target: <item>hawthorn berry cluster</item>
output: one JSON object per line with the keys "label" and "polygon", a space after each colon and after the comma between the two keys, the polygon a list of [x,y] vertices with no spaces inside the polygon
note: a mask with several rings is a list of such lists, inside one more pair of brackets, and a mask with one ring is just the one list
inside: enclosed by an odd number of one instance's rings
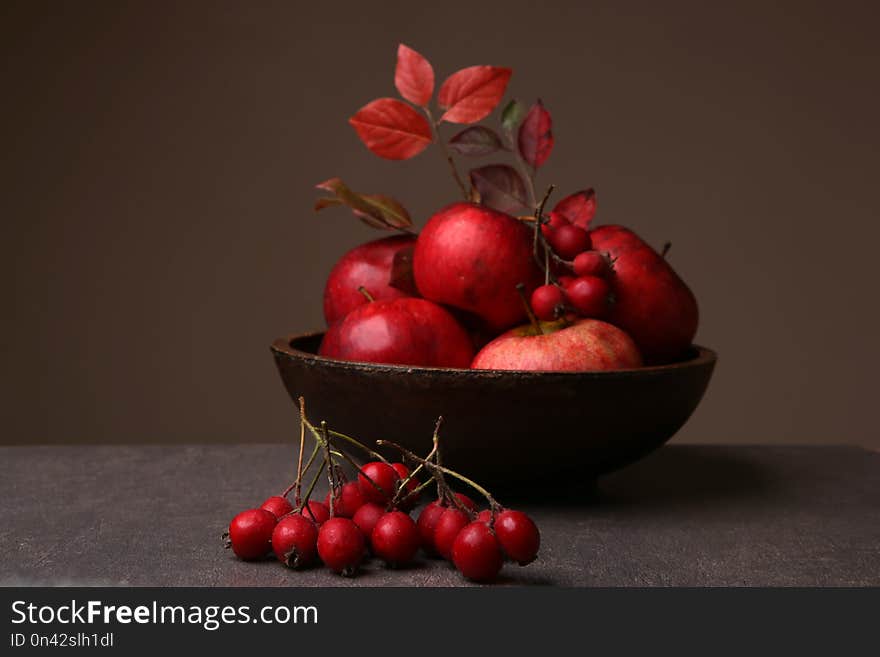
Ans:
{"label": "hawthorn berry cluster", "polygon": [[[343,576],[353,576],[369,554],[395,568],[413,563],[420,549],[428,556],[446,558],[469,580],[488,583],[496,578],[506,558],[525,566],[536,559],[540,543],[538,527],[524,512],[502,508],[485,488],[441,464],[439,442],[440,418],[434,432],[432,449],[425,459],[388,440],[376,443],[395,449],[401,456],[400,462],[389,462],[384,456],[351,437],[329,429],[324,421],[317,427],[306,418],[304,400],[300,398],[301,435],[296,479],[283,493],[269,497],[259,508],[246,510],[233,517],[223,541],[242,560],[258,560],[273,554],[281,564],[297,570],[321,563]],[[469,496],[451,490],[446,478],[463,481],[487,499],[488,507],[481,510]],[[424,489],[435,483],[438,498],[423,507],[416,520],[410,515]],[[310,499],[318,479],[326,474],[330,487],[324,502]],[[311,456],[303,463],[306,429],[316,439]],[[348,481],[342,468],[343,462],[357,469],[357,479]],[[359,465],[349,448],[368,455],[373,460]],[[316,467],[304,494],[301,486],[304,475]],[[429,474],[423,482],[418,476],[423,473]]]}
{"label": "hawthorn berry cluster", "polygon": [[530,305],[538,319],[548,321],[559,319],[569,313],[592,319],[606,319],[614,299],[609,281],[614,274],[613,261],[609,255],[593,249],[590,236],[582,217],[554,210],[545,217],[539,212],[536,221],[540,228],[539,249],[543,249],[543,265],[545,269],[545,284],[536,288],[531,294]]}

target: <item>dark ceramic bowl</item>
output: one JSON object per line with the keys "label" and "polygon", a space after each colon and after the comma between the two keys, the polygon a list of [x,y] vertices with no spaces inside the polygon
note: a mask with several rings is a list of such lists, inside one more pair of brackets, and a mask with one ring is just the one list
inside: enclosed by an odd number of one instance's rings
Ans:
{"label": "dark ceramic bowl", "polygon": [[695,345],[689,358],[674,364],[629,370],[577,373],[489,371],[400,366],[332,360],[316,355],[322,332],[277,339],[271,347],[280,375],[292,400],[304,396],[309,416],[313,421],[326,420],[331,428],[369,442],[382,438],[395,441],[423,455],[429,451],[436,417],[443,415],[442,443],[444,463],[480,480],[500,484],[575,473],[580,477],[595,477],[635,461],[668,441],[689,418],[707,388],[716,360],[715,352]]}

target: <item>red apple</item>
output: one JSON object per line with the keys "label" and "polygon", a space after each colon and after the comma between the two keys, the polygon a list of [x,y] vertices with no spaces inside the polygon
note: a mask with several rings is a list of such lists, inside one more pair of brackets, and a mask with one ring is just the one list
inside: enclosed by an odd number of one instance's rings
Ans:
{"label": "red apple", "polygon": [[624,331],[603,321],[591,319],[583,319],[572,322],[564,319],[554,322],[539,322],[543,334],[539,334],[533,325],[526,325],[512,329],[486,345],[474,358],[471,367],[477,369],[559,371],[582,371],[628,369],[640,367],[643,361],[633,340]]}
{"label": "red apple", "polygon": [[673,361],[683,356],[692,342],[698,326],[698,307],[693,293],[663,257],[631,231],[618,225],[600,226],[590,232],[594,250],[608,253],[614,260],[614,274],[608,278],[615,300],[607,320],[631,334],[648,364],[659,364]]}
{"label": "red apple", "polygon": [[443,209],[431,217],[417,239],[413,262],[415,282],[420,294],[427,299],[471,312],[481,317],[493,331],[501,331],[523,321],[527,316],[516,289],[517,283],[525,284],[527,295],[542,282],[542,274],[533,257],[533,234],[529,226],[509,215],[475,204],[456,203]]}
{"label": "red apple", "polygon": [[325,334],[318,354],[323,356],[344,360],[420,366],[468,368],[473,356],[473,343],[463,327],[443,308],[432,302],[418,298],[400,298],[373,301],[355,309],[342,320],[332,325]]}
{"label": "red apple", "polygon": [[326,282],[324,293],[324,314],[326,322],[330,325],[343,318],[353,310],[367,303],[366,297],[357,290],[362,287],[376,300],[400,298],[412,295],[389,285],[394,255],[401,249],[415,245],[415,236],[401,235],[372,241],[361,245],[347,252],[336,264],[331,271]]}

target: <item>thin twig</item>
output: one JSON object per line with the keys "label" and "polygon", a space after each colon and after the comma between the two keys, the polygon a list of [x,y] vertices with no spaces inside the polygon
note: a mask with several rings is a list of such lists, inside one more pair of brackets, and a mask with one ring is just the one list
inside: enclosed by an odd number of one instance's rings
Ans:
{"label": "thin twig", "polygon": [[301,427],[300,438],[300,443],[297,467],[296,487],[295,498],[295,502],[298,506],[301,501],[301,490],[302,462],[304,449],[305,431],[304,419],[305,417],[305,402],[304,397],[300,396],[299,398],[300,414]]}
{"label": "thin twig", "polygon": [[438,123],[434,119],[432,114],[429,108],[425,107],[424,110],[432,129],[434,141],[440,145],[446,160],[450,168],[451,173],[465,200],[469,202],[470,198],[467,188],[462,179],[452,156],[446,144],[442,139],[439,133]]}
{"label": "thin twig", "polygon": [[329,499],[329,513],[330,517],[334,517],[334,496],[335,484],[334,486],[333,466],[330,448],[330,436],[328,435],[326,421],[321,421],[321,430],[324,440],[323,445],[325,453],[325,462],[327,467],[328,481],[330,494]]}

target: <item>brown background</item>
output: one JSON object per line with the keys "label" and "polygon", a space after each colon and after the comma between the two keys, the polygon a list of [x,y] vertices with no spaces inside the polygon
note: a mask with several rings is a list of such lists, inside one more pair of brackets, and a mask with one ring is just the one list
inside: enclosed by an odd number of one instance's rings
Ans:
{"label": "brown background", "polygon": [[553,113],[558,144],[541,180],[571,191],[592,184],[599,192],[601,221],[630,224],[654,244],[673,241],[672,260],[702,303],[699,341],[720,351],[721,361],[708,395],[677,440],[709,442],[854,442],[880,446],[876,417],[879,316],[877,300],[877,157],[880,152],[877,13],[869,4],[794,2],[788,7],[737,3],[411,2],[402,3],[116,3],[4,2],[0,8],[2,91],[2,442],[261,441],[288,439],[295,417],[275,373],[267,344],[278,335],[320,326],[322,280],[343,250],[374,235],[339,211],[313,216],[314,182],[339,174],[359,190],[395,193],[422,219],[456,193],[436,151],[402,164],[381,161],[362,148],[345,120],[366,101],[394,93],[391,77],[396,43],[404,41],[431,57],[440,78],[464,65],[490,63],[514,68],[510,92],[529,101],[539,94]]}

